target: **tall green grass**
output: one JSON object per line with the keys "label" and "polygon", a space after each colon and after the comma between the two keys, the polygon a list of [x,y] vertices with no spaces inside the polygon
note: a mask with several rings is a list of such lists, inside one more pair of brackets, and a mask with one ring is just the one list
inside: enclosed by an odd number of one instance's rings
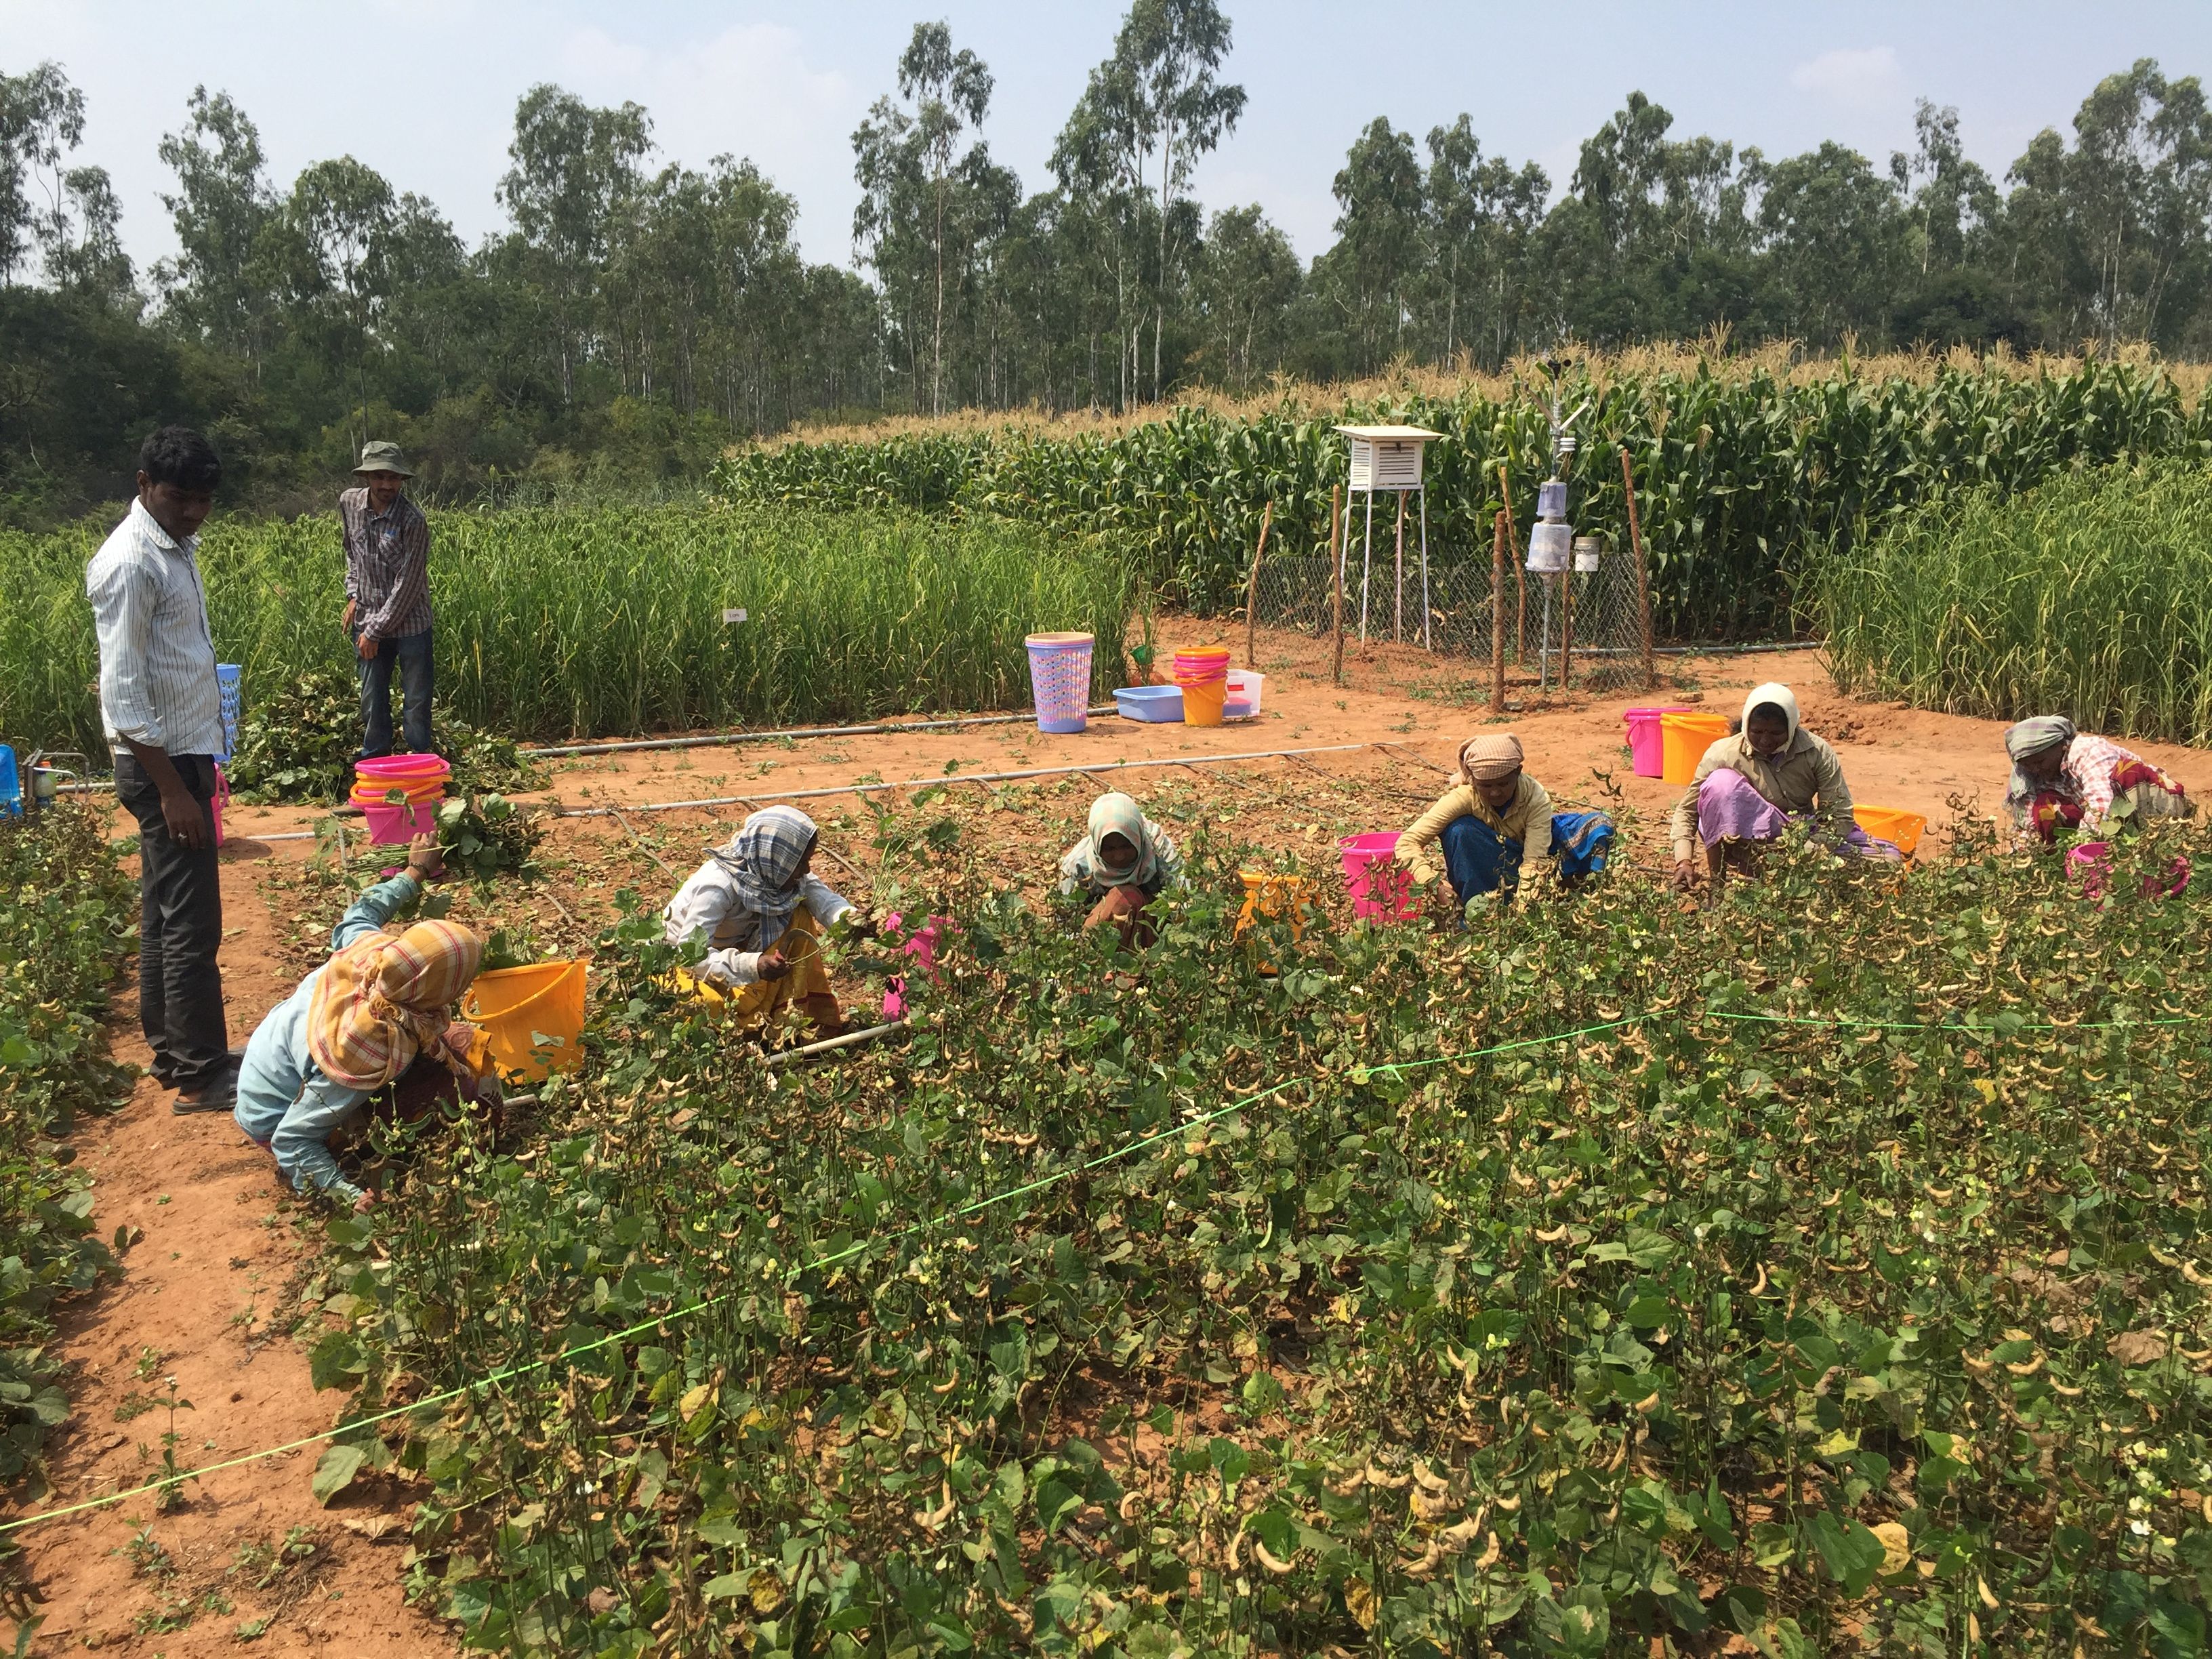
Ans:
{"label": "tall green grass", "polygon": [[2212,471],[2201,465],[2166,463],[2061,477],[2010,499],[1987,489],[1929,503],[1903,516],[1884,533],[1823,563],[1817,598],[1838,684],[1854,692],[1902,699],[1917,707],[2009,720],[2040,713],[2065,714],[2087,730],[2200,744],[2212,741]]}
{"label": "tall green grass", "polygon": [[[689,504],[661,507],[434,513],[431,518],[439,707],[475,725],[535,738],[632,733],[711,725],[832,720],[919,710],[1023,707],[1029,699],[1024,634],[1077,628],[1097,635],[1096,684],[1115,684],[1129,586],[1122,562],[1095,543],[1039,526]],[[281,523],[216,520],[203,538],[201,556],[218,657],[243,665],[246,696],[315,667],[347,668],[352,655],[341,631],[343,556],[334,518]],[[47,536],[0,535],[0,740],[98,750],[97,657],[82,573],[106,526],[90,524]],[[742,608],[746,620],[726,624],[724,611]]]}

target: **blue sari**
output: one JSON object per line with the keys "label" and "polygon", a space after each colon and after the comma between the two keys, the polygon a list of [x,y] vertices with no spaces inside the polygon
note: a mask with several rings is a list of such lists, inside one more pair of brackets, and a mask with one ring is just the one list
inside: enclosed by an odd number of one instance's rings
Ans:
{"label": "blue sari", "polygon": [[[1448,876],[1461,902],[1504,886],[1509,894],[1517,887],[1524,850],[1523,842],[1506,838],[1471,813],[1447,824],[1439,840]],[[1614,830],[1609,817],[1597,811],[1553,813],[1548,854],[1557,860],[1563,879],[1570,887],[1605,869]]]}

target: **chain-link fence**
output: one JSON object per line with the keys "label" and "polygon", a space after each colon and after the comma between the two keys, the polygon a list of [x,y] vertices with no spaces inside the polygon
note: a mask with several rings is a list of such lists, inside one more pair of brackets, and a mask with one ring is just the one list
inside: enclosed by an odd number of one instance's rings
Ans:
{"label": "chain-link fence", "polygon": [[[1504,574],[1504,614],[1506,658],[1512,671],[1557,683],[1563,648],[1570,648],[1575,681],[1602,669],[1640,661],[1643,635],[1639,593],[1632,554],[1610,546],[1596,556],[1595,569],[1544,577],[1510,562]],[[1401,569],[1393,547],[1381,546],[1365,570],[1356,551],[1346,564],[1343,613],[1346,638],[1356,645],[1362,638],[1426,647],[1437,653],[1486,661],[1492,659],[1493,615],[1492,562],[1431,557],[1425,585],[1417,551],[1409,547]],[[1259,624],[1328,637],[1335,626],[1328,555],[1277,555],[1271,550],[1261,558],[1255,612]]]}

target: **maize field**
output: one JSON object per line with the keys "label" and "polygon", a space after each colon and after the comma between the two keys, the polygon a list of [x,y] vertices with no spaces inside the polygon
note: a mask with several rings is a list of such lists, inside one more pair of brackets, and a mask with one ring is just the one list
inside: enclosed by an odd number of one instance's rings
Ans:
{"label": "maize field", "polygon": [[[1848,364],[1797,378],[1765,363],[1698,362],[1568,374],[1562,398],[1582,447],[1570,475],[1574,526],[1626,547],[1628,525],[1618,449],[1630,452],[1660,632],[1678,639],[1737,639],[1790,632],[1801,623],[1809,558],[1816,550],[1848,549],[1902,510],[1955,486],[1984,484],[2011,492],[2075,469],[2154,456],[2212,457],[2212,411],[2164,369],[2123,361],[2014,368],[1944,363],[1930,374],[1860,375]],[[1272,548],[1304,556],[1328,547],[1330,489],[1346,472],[1339,422],[1412,422],[1443,434],[1425,458],[1432,563],[1447,572],[1468,565],[1487,585],[1502,465],[1523,536],[1551,452],[1541,381],[1522,377],[1506,386],[1364,395],[1322,409],[1286,393],[1274,406],[1225,410],[1194,405],[1122,430],[1059,432],[1035,422],[749,447],[725,458],[714,483],[732,501],[842,509],[902,507],[972,520],[1009,519],[1116,538],[1142,555],[1170,593],[1203,614],[1238,605],[1265,504],[1273,502]]]}

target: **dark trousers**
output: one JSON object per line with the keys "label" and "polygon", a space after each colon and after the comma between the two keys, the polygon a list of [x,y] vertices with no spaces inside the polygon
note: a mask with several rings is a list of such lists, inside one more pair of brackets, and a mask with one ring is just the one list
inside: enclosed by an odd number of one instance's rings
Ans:
{"label": "dark trousers", "polygon": [[141,830],[140,1015],[143,1033],[153,1054],[152,1072],[164,1085],[190,1091],[218,1078],[229,1064],[222,985],[217,957],[222,929],[222,896],[210,801],[215,790],[214,763],[208,757],[172,756],[172,763],[208,821],[204,846],[190,850],[171,836],[163,816],[159,789],[132,756],[123,752],[115,757],[118,798],[137,819]]}
{"label": "dark trousers", "polygon": [[375,655],[365,659],[358,658],[358,632],[355,635],[361,693],[361,712],[364,734],[362,758],[391,755],[394,734],[390,703],[391,684],[395,662],[399,671],[404,700],[403,724],[407,752],[421,753],[431,751],[431,707],[434,681],[432,630],[426,629],[416,635],[380,640]]}

